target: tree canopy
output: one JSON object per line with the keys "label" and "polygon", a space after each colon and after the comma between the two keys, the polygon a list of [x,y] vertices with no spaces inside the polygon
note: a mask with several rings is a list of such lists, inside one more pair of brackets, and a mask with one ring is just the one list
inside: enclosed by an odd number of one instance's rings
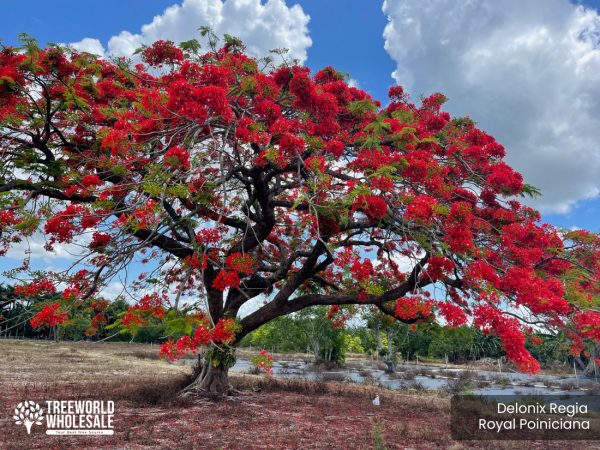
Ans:
{"label": "tree canopy", "polygon": [[[536,192],[504,160],[505,148],[468,118],[454,118],[441,109],[446,97],[436,93],[414,104],[400,86],[391,87],[386,106],[352,85],[331,66],[314,74],[290,60],[276,67],[271,60],[247,57],[241,42],[227,35],[221,48],[207,29],[212,47],[203,53],[195,40],[178,45],[163,40],[139,51],[139,64],[124,59],[110,60],[58,46],[41,48],[28,37],[20,48],[4,47],[0,53],[0,240],[1,251],[32,236],[44,235],[47,249],[77,243],[83,250],[70,270],[34,274],[15,288],[18,294],[28,296],[54,293],[60,284],[63,296],[32,319],[39,326],[66,320],[70,310],[83,302],[102,305],[101,291],[113,277],[138,263],[148,268],[131,283],[140,295],[117,324],[127,330],[144,323],[152,317],[180,324],[187,336],[163,344],[162,353],[173,358],[202,345],[235,346],[244,336],[273,319],[316,305],[330,305],[328,317],[340,324],[362,306],[369,306],[408,325],[440,318],[447,327],[470,323],[499,337],[507,356],[523,371],[536,372],[540,366],[525,348],[526,337],[536,330],[563,331],[572,340],[574,352],[582,347],[582,339],[600,340],[600,315],[598,311],[600,238],[583,230],[565,232],[540,222],[540,214],[517,199]],[[241,318],[239,310],[251,301],[255,310]]]}

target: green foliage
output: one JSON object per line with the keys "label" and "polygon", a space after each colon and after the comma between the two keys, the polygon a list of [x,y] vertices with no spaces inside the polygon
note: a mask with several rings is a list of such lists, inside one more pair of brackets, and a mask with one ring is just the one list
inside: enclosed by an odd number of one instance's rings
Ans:
{"label": "green foliage", "polygon": [[478,359],[486,357],[491,358],[500,358],[503,354],[500,340],[497,336],[489,334],[485,334],[478,330],[473,330],[474,336],[473,347],[471,353],[471,359]]}
{"label": "green foliage", "polygon": [[[314,352],[315,358],[332,362],[341,363],[345,359],[346,345],[346,337],[350,332],[332,327],[330,319],[326,319],[327,307],[316,307],[307,309],[293,315],[280,317],[262,326],[253,332],[242,341],[241,345],[262,348],[274,352]],[[361,338],[355,339],[351,335],[352,345],[356,348],[362,348]],[[352,351],[362,351],[360,350],[348,350]]]}
{"label": "green foliage", "polygon": [[134,334],[131,339],[136,342],[146,343],[151,342],[158,342],[163,340],[162,337],[166,335],[165,331],[166,332],[164,324],[149,325],[151,326],[140,327],[136,329]]}
{"label": "green foliage", "polygon": [[191,39],[191,40],[180,42],[179,46],[182,50],[196,55],[201,48],[201,44],[195,39]]}
{"label": "green foliage", "polygon": [[209,26],[203,26],[199,28],[198,29],[202,37],[207,37],[209,43],[209,47],[213,50],[216,50],[216,48],[219,42],[219,38],[212,30]]}
{"label": "green foliage", "polygon": [[66,322],[62,324],[58,327],[58,338],[61,340],[81,340],[85,335],[85,330],[90,327],[90,319],[81,315],[77,315]]}
{"label": "green foliage", "polygon": [[358,336],[353,336],[349,334],[345,333],[344,338],[343,347],[345,352],[360,353],[364,353],[364,349],[361,342],[361,338]]}
{"label": "green foliage", "polygon": [[444,358],[447,356],[449,361],[455,362],[468,360],[470,358],[474,340],[474,329],[467,327],[460,327],[456,328],[440,328],[434,336],[429,345],[428,351],[428,355],[437,358]]}
{"label": "green foliage", "polygon": [[352,113],[361,116],[368,112],[373,112],[377,110],[377,106],[369,99],[363,100],[358,100],[348,104],[348,110]]}
{"label": "green foliage", "polygon": [[404,324],[401,324],[402,331],[396,335],[396,349],[407,359],[414,359],[418,355],[424,356],[428,354],[430,344],[440,327],[435,323],[419,325],[416,330],[410,330],[408,326]]}
{"label": "green foliage", "polygon": [[233,366],[236,362],[235,353],[233,349],[226,347],[214,346],[208,350],[205,357],[205,361],[213,367],[222,367],[227,369]]}
{"label": "green foliage", "polygon": [[536,187],[532,185],[525,183],[519,195],[522,197],[536,198],[541,196],[542,194],[540,190]]}
{"label": "green foliage", "polygon": [[244,45],[242,41],[238,38],[228,34],[224,34],[223,37],[225,44],[229,46],[240,50],[244,48]]}
{"label": "green foliage", "polygon": [[301,327],[299,322],[295,320],[292,316],[282,316],[264,325],[249,335],[246,341],[248,345],[255,347],[268,349],[275,352],[303,352],[307,350],[308,344],[304,331]]}
{"label": "green foliage", "polygon": [[164,325],[164,332],[163,336],[167,335],[172,337],[175,336],[179,337],[185,335],[190,335],[194,328],[190,322],[184,315],[175,311],[169,311],[166,315],[162,322]]}
{"label": "green foliage", "polygon": [[537,335],[542,341],[538,346],[527,342],[526,347],[533,357],[537,359],[543,367],[547,367],[553,363],[567,361],[570,356],[570,345],[567,338],[563,333],[560,333],[556,336]]}

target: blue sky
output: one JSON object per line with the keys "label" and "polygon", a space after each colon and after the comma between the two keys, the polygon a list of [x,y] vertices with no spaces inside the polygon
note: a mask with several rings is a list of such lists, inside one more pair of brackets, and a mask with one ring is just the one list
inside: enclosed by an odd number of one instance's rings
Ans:
{"label": "blue sky", "polygon": [[533,205],[544,210],[544,220],[559,226],[585,228],[600,232],[600,121],[600,31],[599,0],[579,1],[579,8],[568,0],[475,0],[468,3],[443,0],[348,0],[344,1],[304,0],[122,0],[84,1],[64,0],[46,1],[23,0],[4,4],[0,36],[5,44],[15,44],[18,33],[27,32],[42,42],[72,43],[110,55],[123,55],[138,45],[158,38],[181,40],[195,36],[197,27],[208,24],[217,32],[240,36],[254,53],[261,54],[274,47],[286,47],[314,70],[330,65],[350,74],[351,78],[377,99],[385,100],[386,90],[398,80],[415,96],[440,90],[450,97],[447,107],[452,113],[470,115],[507,147],[510,162],[547,195]]}

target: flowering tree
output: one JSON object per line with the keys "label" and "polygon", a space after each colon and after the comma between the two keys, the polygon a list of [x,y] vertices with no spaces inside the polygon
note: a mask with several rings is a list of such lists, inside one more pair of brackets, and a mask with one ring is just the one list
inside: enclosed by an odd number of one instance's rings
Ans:
{"label": "flowering tree", "polygon": [[[129,331],[156,319],[179,325],[185,336],[163,343],[162,354],[173,359],[206,345],[206,362],[192,389],[221,393],[228,390],[227,370],[233,361],[233,349],[243,337],[274,318],[317,305],[330,305],[329,317],[340,324],[363,304],[410,325],[440,317],[443,323],[453,327],[471,320],[478,328],[500,336],[506,356],[525,372],[536,372],[540,366],[525,349],[526,337],[536,329],[567,331],[578,353],[585,338],[600,341],[600,314],[593,309],[597,303],[600,239],[582,230],[563,233],[539,222],[540,214],[515,200],[516,196],[535,192],[504,160],[504,148],[467,118],[452,118],[440,109],[446,98],[437,93],[414,105],[400,87],[390,88],[390,103],[383,107],[329,66],[313,75],[307,68],[286,62],[276,68],[268,59],[258,60],[245,56],[241,42],[226,35],[223,48],[217,49],[214,37],[205,29],[212,47],[204,54],[195,40],[178,46],[162,40],[142,50],[140,65],[121,60],[111,61],[60,47],[42,48],[26,37],[22,49],[4,48],[0,53],[0,240],[2,250],[42,231],[48,251],[66,244],[79,245],[82,251],[71,270],[35,274],[16,288],[22,296],[52,294],[62,282],[62,297],[31,320],[34,326],[64,322],[72,308],[89,305],[96,324],[103,323],[101,289],[116,275],[146,264],[134,284],[140,294],[117,325]],[[240,309],[250,302],[255,309],[241,318]]]}
{"label": "flowering tree", "polygon": [[251,363],[254,369],[256,369],[257,373],[264,370],[267,376],[271,376],[273,367],[273,356],[265,350],[261,350],[258,355],[251,358]]}

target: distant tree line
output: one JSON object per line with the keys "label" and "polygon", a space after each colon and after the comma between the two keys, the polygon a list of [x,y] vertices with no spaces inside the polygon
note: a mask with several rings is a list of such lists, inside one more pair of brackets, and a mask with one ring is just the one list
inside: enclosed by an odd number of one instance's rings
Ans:
{"label": "distant tree line", "polygon": [[[500,341],[496,336],[486,334],[473,327],[467,326],[448,328],[435,323],[422,324],[416,327],[394,321],[381,320],[380,316],[366,315],[364,319],[355,324],[347,324],[342,328],[336,328],[326,316],[327,309],[317,307],[292,315],[278,318],[263,326],[246,337],[240,345],[267,349],[273,352],[300,352],[313,354],[315,359],[333,362],[343,362],[348,353],[365,353],[379,358],[390,365],[390,370],[394,370],[398,360],[414,360],[418,357],[445,360],[451,363],[466,362],[485,358],[498,359],[504,355]],[[567,339],[560,335],[554,337],[539,335],[539,342],[526,344],[530,352],[546,367],[571,361]]]}

